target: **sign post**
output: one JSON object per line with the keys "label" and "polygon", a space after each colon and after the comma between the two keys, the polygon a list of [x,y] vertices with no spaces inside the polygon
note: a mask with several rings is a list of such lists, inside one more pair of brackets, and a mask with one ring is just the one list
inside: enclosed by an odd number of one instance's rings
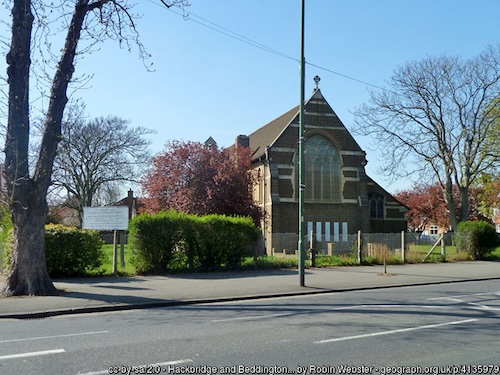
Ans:
{"label": "sign post", "polygon": [[[114,231],[113,258],[113,273],[117,275],[117,247],[118,231],[124,231],[128,229],[129,210],[127,206],[111,206],[107,207],[84,207],[83,212],[83,229],[102,230],[110,230]],[[124,263],[123,261],[122,266],[123,268]]]}
{"label": "sign post", "polygon": [[84,207],[83,212],[83,229],[104,230],[128,230],[128,206],[110,206],[108,207]]}

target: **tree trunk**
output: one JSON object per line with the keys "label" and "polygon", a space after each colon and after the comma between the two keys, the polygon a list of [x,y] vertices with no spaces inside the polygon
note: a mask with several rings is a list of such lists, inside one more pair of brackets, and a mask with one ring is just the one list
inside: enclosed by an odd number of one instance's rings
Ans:
{"label": "tree trunk", "polygon": [[460,222],[464,221],[468,221],[467,220],[469,216],[469,188],[467,187],[462,187],[460,186],[459,188],[461,200],[460,217]]}
{"label": "tree trunk", "polygon": [[57,290],[50,279],[47,271],[45,253],[45,231],[44,227],[47,208],[45,200],[37,203],[30,202],[29,208],[25,209],[17,205],[17,212],[13,214],[14,222],[14,235],[13,262],[4,288],[1,294],[5,296],[34,295],[53,295],[57,293]]}
{"label": "tree trunk", "polygon": [[444,197],[449,211],[451,227],[454,232],[458,226],[458,222],[456,214],[456,206],[453,195],[453,184],[451,180],[452,179],[448,177],[444,188]]}
{"label": "tree trunk", "polygon": [[[61,125],[64,109],[67,102],[66,92],[74,71],[74,60],[84,18],[89,8],[86,1],[81,0],[77,2],[65,41],[65,45],[53,80],[43,135],[34,174],[31,179],[28,164],[28,154],[30,119],[29,102],[29,90],[31,39],[33,16],[31,9],[31,1],[23,0],[15,0],[12,9],[12,40],[10,50],[7,56],[9,92],[9,110],[5,152],[5,169],[8,197],[14,228],[13,262],[4,288],[1,293],[5,296],[22,295],[51,295],[57,292],[47,272],[45,253],[45,237],[44,226],[47,213],[46,193],[51,182],[53,164],[61,134]],[[93,3],[93,8],[107,1]]]}
{"label": "tree trunk", "polygon": [[8,199],[14,226],[13,262],[4,287],[1,294],[6,296],[19,295],[42,295],[53,294],[57,291],[52,283],[48,274],[45,261],[45,250],[44,223],[47,212],[46,197],[29,176],[28,159],[29,131],[30,127],[29,104],[29,82],[31,42],[31,35],[33,20],[30,1],[16,0],[13,5],[12,12],[12,37],[10,50],[7,56],[9,92],[9,108],[5,150],[5,171]]}

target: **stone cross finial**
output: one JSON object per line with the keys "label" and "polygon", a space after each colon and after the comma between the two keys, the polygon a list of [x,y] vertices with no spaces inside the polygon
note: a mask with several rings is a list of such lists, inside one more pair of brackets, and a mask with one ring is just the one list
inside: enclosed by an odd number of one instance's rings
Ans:
{"label": "stone cross finial", "polygon": [[314,88],[318,89],[319,83],[321,79],[320,78],[317,74],[314,78],[314,80],[316,87]]}

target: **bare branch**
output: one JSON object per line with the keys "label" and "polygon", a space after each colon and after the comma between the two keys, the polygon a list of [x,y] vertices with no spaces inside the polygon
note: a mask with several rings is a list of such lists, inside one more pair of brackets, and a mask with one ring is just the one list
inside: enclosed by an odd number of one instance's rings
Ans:
{"label": "bare branch", "polygon": [[128,127],[128,121],[115,117],[98,118],[88,121],[78,107],[70,111],[63,124],[62,139],[54,166],[53,184],[66,190],[68,194],[74,196],[81,212],[83,207],[95,204],[98,199],[98,192],[110,190],[105,186],[112,186],[115,182],[137,181],[150,157],[148,147],[151,142],[143,137],[154,132],[141,127],[133,128]]}
{"label": "bare branch", "polygon": [[[389,81],[390,91],[371,91],[370,103],[362,106],[356,111],[356,122],[354,133],[373,136],[386,159],[385,172],[397,177],[431,170],[436,181],[443,182],[444,194],[452,194],[449,185],[455,183],[465,195],[468,187],[499,160],[499,147],[494,147],[485,152],[485,147],[495,120],[490,115],[496,111],[490,106],[500,94],[500,44],[495,47],[489,47],[476,58],[465,61],[457,57],[444,56],[427,58],[420,61],[408,63],[398,68]],[[467,212],[461,212],[460,220],[467,219]],[[461,205],[466,211],[467,205]],[[408,163],[410,157],[414,162]],[[454,212],[450,206],[450,212]]]}

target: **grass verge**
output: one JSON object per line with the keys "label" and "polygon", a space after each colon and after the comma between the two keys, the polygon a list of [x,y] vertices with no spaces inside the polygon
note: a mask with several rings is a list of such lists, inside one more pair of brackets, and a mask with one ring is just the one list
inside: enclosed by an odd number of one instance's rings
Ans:
{"label": "grass verge", "polygon": [[[292,256],[263,256],[257,258],[257,269],[263,270],[270,269],[289,269],[298,267],[298,261],[296,257]],[[356,257],[349,254],[333,256],[318,255],[316,258],[316,267],[354,266],[358,265]],[[104,244],[103,248],[105,256],[103,264],[100,269],[90,274],[90,276],[107,275],[113,275],[113,244]],[[136,271],[131,261],[131,248],[127,243],[124,248],[125,267],[121,267],[120,256],[120,246],[118,246],[118,262],[117,267],[118,275],[125,276],[131,276],[136,275]],[[409,251],[406,255],[407,263],[420,263],[431,247],[422,245],[421,246],[411,247]],[[471,260],[467,254],[462,252],[457,253],[455,247],[450,246],[446,248],[446,261],[464,261]],[[444,260],[441,254],[441,249],[437,246],[425,262],[432,263],[443,262]],[[373,257],[364,257],[362,265],[379,265],[383,264],[383,258],[375,256]],[[245,270],[255,268],[255,262],[253,257],[246,257],[242,263],[240,269]],[[500,246],[488,256],[486,260],[495,261],[500,261]],[[386,265],[402,264],[399,256],[388,256],[386,259]],[[189,269],[175,269],[175,272],[189,272]],[[306,265],[310,266],[310,261],[306,261]]]}
{"label": "grass verge", "polygon": [[[132,276],[136,274],[136,271],[130,260],[131,256],[131,248],[128,244],[124,244],[124,257],[125,265],[126,266],[122,267],[121,262],[121,250],[120,245],[118,245],[117,252],[117,271],[118,275],[125,276]],[[103,263],[99,270],[90,275],[113,275],[113,257],[114,247],[112,243],[103,245],[104,258]]]}

